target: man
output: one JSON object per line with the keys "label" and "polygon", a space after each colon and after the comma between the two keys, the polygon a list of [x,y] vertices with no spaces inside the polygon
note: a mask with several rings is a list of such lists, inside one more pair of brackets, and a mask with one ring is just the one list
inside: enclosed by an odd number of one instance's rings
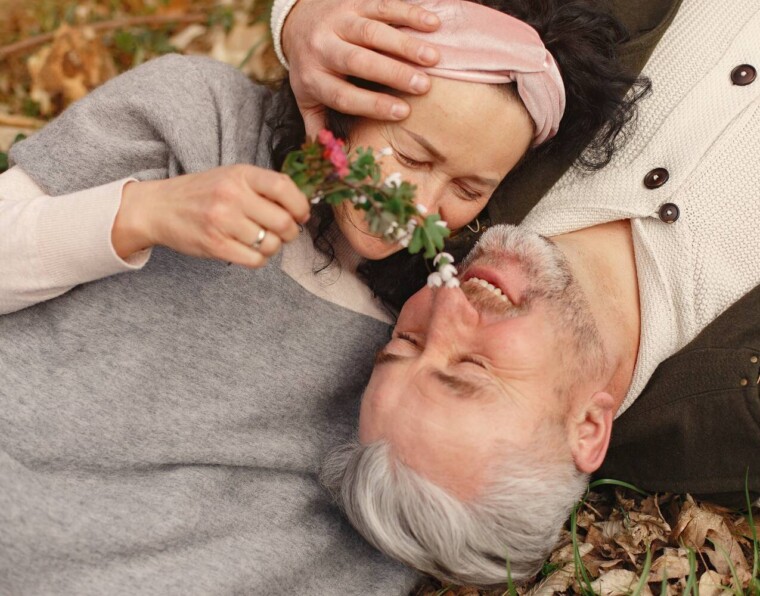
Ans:
{"label": "man", "polygon": [[[729,15],[709,1],[689,0],[660,13],[659,35],[675,13],[675,20],[643,71],[653,79],[654,97],[643,105],[639,127],[612,166],[590,178],[569,172],[530,214],[522,227],[553,238],[554,245],[534,241],[531,245],[577,279],[563,288],[574,300],[537,290],[539,311],[520,312],[520,299],[499,333],[512,338],[512,328],[540,313],[539,322],[505,355],[525,355],[526,346],[535,348],[530,358],[497,363],[533,391],[496,384],[502,390],[499,416],[477,383],[466,383],[440,366],[487,367],[501,353],[477,354],[493,343],[481,324],[493,299],[468,280],[460,290],[422,291],[404,310],[394,339],[382,354],[364,400],[361,439],[371,446],[346,451],[327,465],[327,482],[340,486],[352,520],[372,542],[417,567],[440,576],[483,583],[503,582],[506,556],[522,576],[534,570],[589,474],[601,465],[609,443],[613,416],[622,414],[612,438],[612,456],[604,471],[655,490],[692,491],[739,502],[748,465],[750,491],[760,491],[760,404],[758,400],[760,333],[757,244],[759,93],[757,78],[760,9],[752,2],[740,2]],[[507,294],[514,293],[524,269],[500,263],[482,276]],[[490,212],[498,220],[519,220],[532,204],[501,202]],[[511,491],[511,519],[464,515],[464,510],[502,510]],[[351,485],[373,481],[362,506],[387,515],[397,523],[361,513],[360,495]],[[362,96],[356,109],[386,109],[395,99]],[[393,481],[411,494],[443,505],[421,508],[418,499],[392,496]],[[503,252],[496,232],[476,255]],[[550,478],[549,491],[537,488],[536,472]],[[501,525],[512,538],[483,531]],[[294,48],[304,44],[305,37],[293,37]],[[462,276],[480,276],[469,267]],[[546,500],[562,486],[556,501]],[[545,324],[563,320],[559,329]],[[373,468],[356,464],[364,458]],[[406,56],[421,48],[406,48]]]}

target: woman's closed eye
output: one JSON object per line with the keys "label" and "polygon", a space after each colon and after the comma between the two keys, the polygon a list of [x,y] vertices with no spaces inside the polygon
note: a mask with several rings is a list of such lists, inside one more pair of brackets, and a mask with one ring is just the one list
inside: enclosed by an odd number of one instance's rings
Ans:
{"label": "woman's closed eye", "polygon": [[[476,201],[490,197],[490,192],[487,196],[484,192],[471,188],[464,184],[454,181],[455,190],[454,191],[458,198],[467,201]],[[419,169],[431,167],[432,163],[428,161],[421,161],[413,158],[395,149],[394,150],[394,156],[399,163],[411,169]]]}
{"label": "woman's closed eye", "polygon": [[398,151],[394,152],[396,158],[401,164],[411,168],[419,168],[426,167],[430,163],[424,161],[420,161],[403,154]]}
{"label": "woman's closed eye", "polygon": [[476,191],[470,189],[466,187],[461,185],[457,185],[457,189],[456,191],[460,198],[464,200],[471,201],[475,201],[484,197],[483,193]]}

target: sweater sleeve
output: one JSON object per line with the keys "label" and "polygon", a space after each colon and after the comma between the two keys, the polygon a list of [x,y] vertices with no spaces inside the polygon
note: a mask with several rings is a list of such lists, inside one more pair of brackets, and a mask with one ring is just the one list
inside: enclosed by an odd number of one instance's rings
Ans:
{"label": "sweater sleeve", "polygon": [[111,229],[120,205],[123,186],[131,179],[123,179],[98,187],[55,197],[48,196],[21,168],[15,167],[0,176],[0,314],[6,314],[61,295],[76,285],[96,280],[113,274],[142,268],[149,259],[150,250],[142,251],[124,260],[117,255],[111,243]]}
{"label": "sweater sleeve", "polygon": [[20,166],[48,194],[55,196],[95,187],[128,177],[144,180],[152,180],[208,170],[219,166],[247,163],[269,168],[271,161],[271,129],[267,122],[267,111],[271,104],[271,90],[253,83],[235,68],[207,58],[169,55],[148,62],[111,80],[68,108],[62,115],[29,138],[14,145],[10,152],[10,164]]}
{"label": "sweater sleeve", "polygon": [[290,12],[298,0],[275,0],[272,7],[271,14],[270,25],[274,49],[278,59],[285,69],[289,71],[289,65],[282,49],[282,35],[285,21]]}

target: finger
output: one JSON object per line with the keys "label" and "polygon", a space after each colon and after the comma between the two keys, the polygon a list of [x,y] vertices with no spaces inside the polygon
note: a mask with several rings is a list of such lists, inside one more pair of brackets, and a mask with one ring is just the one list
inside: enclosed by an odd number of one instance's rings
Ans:
{"label": "finger", "polygon": [[235,239],[230,238],[225,244],[218,257],[220,259],[229,263],[240,265],[250,268],[260,268],[266,266],[268,262],[268,258],[260,252]]}
{"label": "finger", "polygon": [[[280,206],[261,196],[255,196],[243,202],[243,211],[245,216],[260,227],[264,228],[271,234],[277,235],[281,240],[287,242],[296,238],[299,232],[299,227],[292,215]],[[253,236],[253,239],[258,231],[241,236],[247,240]],[[232,227],[228,232],[237,238],[236,228]]]}
{"label": "finger", "polygon": [[440,20],[435,14],[418,6],[410,4],[402,0],[370,0],[359,3],[360,14],[369,18],[400,26],[408,26],[423,31],[434,31],[440,26]]}
{"label": "finger", "polygon": [[[440,55],[436,47],[384,23],[374,20],[363,18],[353,18],[346,26],[341,35],[344,40],[352,44],[369,49],[375,52],[382,52],[390,56],[401,58],[412,63],[417,63],[423,66],[431,66],[438,62]],[[408,90],[400,87],[419,71],[406,65],[397,64],[394,69],[406,76],[406,80],[399,80],[397,84],[389,83],[392,87],[413,92],[423,92],[428,89],[420,90],[410,84]],[[378,53],[374,53],[375,60],[366,59],[370,68],[373,64],[388,65],[389,60]],[[372,72],[362,71],[361,76],[366,79],[379,82],[384,82],[374,76]]]}
{"label": "finger", "polygon": [[[246,175],[249,185],[255,192],[283,208],[290,216],[291,224],[293,219],[304,224],[310,217],[310,206],[309,201],[289,176],[275,171],[256,168],[246,168]],[[268,230],[270,226],[264,225]]]}
{"label": "finger", "polygon": [[303,117],[306,135],[307,138],[316,138],[320,130],[325,129],[325,109],[322,105],[311,108],[306,108],[301,110],[302,117]]}
{"label": "finger", "polygon": [[316,81],[312,90],[315,96],[326,105],[342,113],[360,116],[378,120],[402,120],[409,115],[410,107],[405,101],[390,95],[362,89],[344,80],[337,77],[325,75]]}
{"label": "finger", "polygon": [[[257,251],[267,257],[275,255],[282,248],[282,240],[275,234],[246,219],[241,219],[236,229],[232,234],[236,240],[248,246],[253,250]],[[258,241],[261,236],[262,229],[265,233],[262,240]]]}

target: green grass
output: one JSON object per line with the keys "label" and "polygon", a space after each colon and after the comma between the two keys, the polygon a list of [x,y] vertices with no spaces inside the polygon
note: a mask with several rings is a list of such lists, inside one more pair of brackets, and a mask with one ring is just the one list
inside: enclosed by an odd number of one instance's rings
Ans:
{"label": "green grass", "polygon": [[[8,152],[0,152],[0,173],[6,172],[9,168]],[[11,146],[16,143],[26,138],[25,134],[18,134],[15,138]]]}

